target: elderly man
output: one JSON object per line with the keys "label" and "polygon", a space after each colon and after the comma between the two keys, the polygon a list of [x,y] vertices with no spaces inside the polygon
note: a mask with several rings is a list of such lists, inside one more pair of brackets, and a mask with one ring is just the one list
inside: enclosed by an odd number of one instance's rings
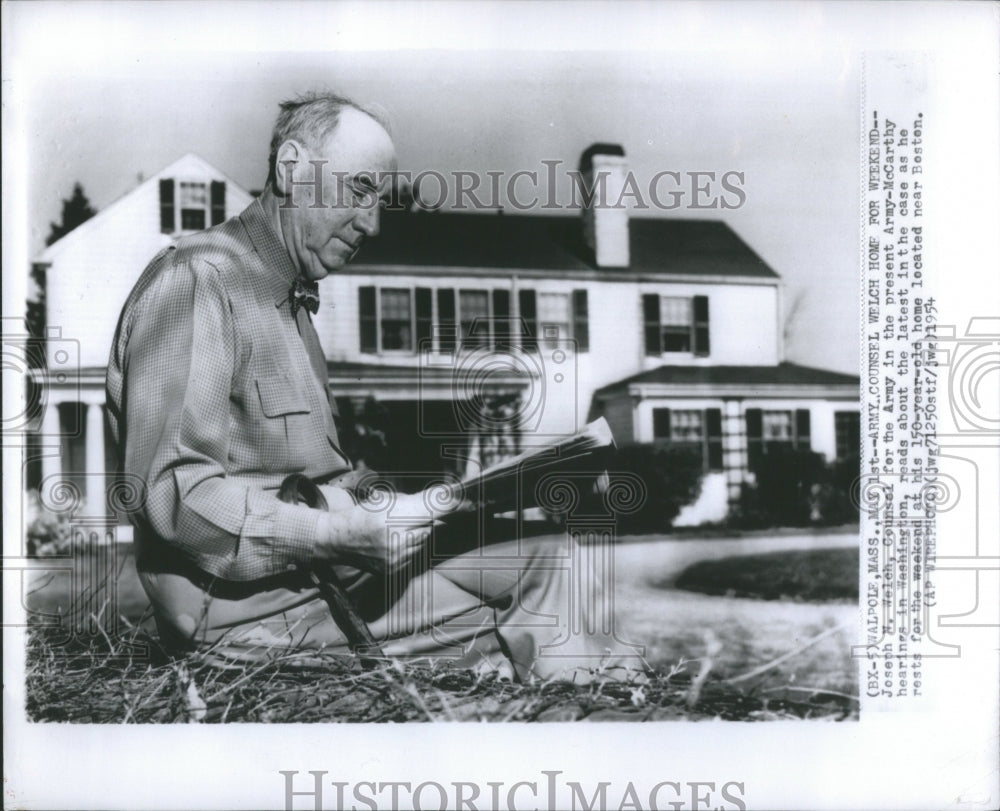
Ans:
{"label": "elderly man", "polygon": [[[124,305],[110,357],[107,384],[110,424],[124,470],[146,482],[145,500],[133,515],[140,578],[151,601],[163,640],[176,647],[201,649],[222,660],[253,660],[276,654],[347,651],[347,641],[309,575],[318,564],[333,565],[389,655],[448,655],[465,664],[528,677],[578,677],[580,670],[607,666],[611,637],[568,633],[569,577],[564,564],[567,544],[472,552],[423,568],[409,564],[424,553],[436,514],[424,494],[396,496],[390,509],[350,497],[351,464],[339,447],[325,357],[309,315],[318,305],[317,281],[344,268],[364,241],[379,232],[379,198],[387,196],[397,160],[392,139],[379,116],[347,99],[319,94],[283,104],[272,136],[268,182],[263,194],[238,216],[203,233],[185,237],[153,258]],[[292,472],[321,483],[331,510],[321,511],[277,499],[277,487]]]}

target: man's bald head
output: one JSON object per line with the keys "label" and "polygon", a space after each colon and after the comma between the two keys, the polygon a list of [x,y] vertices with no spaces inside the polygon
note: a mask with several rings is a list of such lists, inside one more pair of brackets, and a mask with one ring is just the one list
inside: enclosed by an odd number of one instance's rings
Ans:
{"label": "man's bald head", "polygon": [[347,109],[353,109],[374,119],[386,132],[390,132],[389,125],[381,111],[333,93],[311,93],[280,103],[280,111],[273,129],[270,147],[267,185],[274,191],[275,187],[277,155],[282,144],[289,140],[295,140],[312,149],[320,148],[336,130],[342,113]]}

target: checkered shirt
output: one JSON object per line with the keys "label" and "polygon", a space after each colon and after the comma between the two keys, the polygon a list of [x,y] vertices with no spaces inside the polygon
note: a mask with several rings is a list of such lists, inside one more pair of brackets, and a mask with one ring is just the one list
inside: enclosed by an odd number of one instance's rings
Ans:
{"label": "checkered shirt", "polygon": [[283,504],[274,494],[284,476],[297,471],[321,480],[351,468],[339,449],[324,355],[314,328],[304,308],[293,318],[288,298],[297,271],[257,200],[246,211],[211,230],[183,238],[158,254],[146,268],[126,302],[117,329],[108,366],[107,399],[111,431],[124,473],[139,476],[146,483],[145,503],[131,515],[141,556],[143,546],[170,555],[175,550],[204,572],[224,579],[246,581],[282,573],[310,560],[317,540],[318,513],[305,507]]}

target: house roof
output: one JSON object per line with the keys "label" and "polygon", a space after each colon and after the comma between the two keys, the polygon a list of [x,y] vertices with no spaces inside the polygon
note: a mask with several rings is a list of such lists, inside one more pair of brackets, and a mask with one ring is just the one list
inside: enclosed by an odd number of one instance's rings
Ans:
{"label": "house roof", "polygon": [[[580,216],[491,215],[444,211],[408,213],[387,211],[383,216],[380,236],[366,243],[354,261],[355,266],[402,266],[581,272],[597,270],[592,254],[584,243]],[[609,274],[626,276],[628,272],[670,276],[779,277],[725,222],[711,220],[630,218],[631,262],[629,269],[604,269]]]}
{"label": "house roof", "polygon": [[727,365],[705,366],[664,366],[628,377],[598,389],[596,395],[624,392],[631,386],[641,385],[730,387],[735,386],[744,386],[748,388],[783,386],[858,387],[861,379],[857,376],[784,362],[774,366],[743,366]]}

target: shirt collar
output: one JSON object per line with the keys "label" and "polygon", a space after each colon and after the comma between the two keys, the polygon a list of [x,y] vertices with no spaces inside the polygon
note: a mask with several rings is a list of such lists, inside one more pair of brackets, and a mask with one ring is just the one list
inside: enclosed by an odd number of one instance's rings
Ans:
{"label": "shirt collar", "polygon": [[266,282],[278,306],[288,301],[291,287],[295,280],[300,275],[293,263],[286,248],[270,224],[259,199],[255,199],[239,216],[267,272]]}

